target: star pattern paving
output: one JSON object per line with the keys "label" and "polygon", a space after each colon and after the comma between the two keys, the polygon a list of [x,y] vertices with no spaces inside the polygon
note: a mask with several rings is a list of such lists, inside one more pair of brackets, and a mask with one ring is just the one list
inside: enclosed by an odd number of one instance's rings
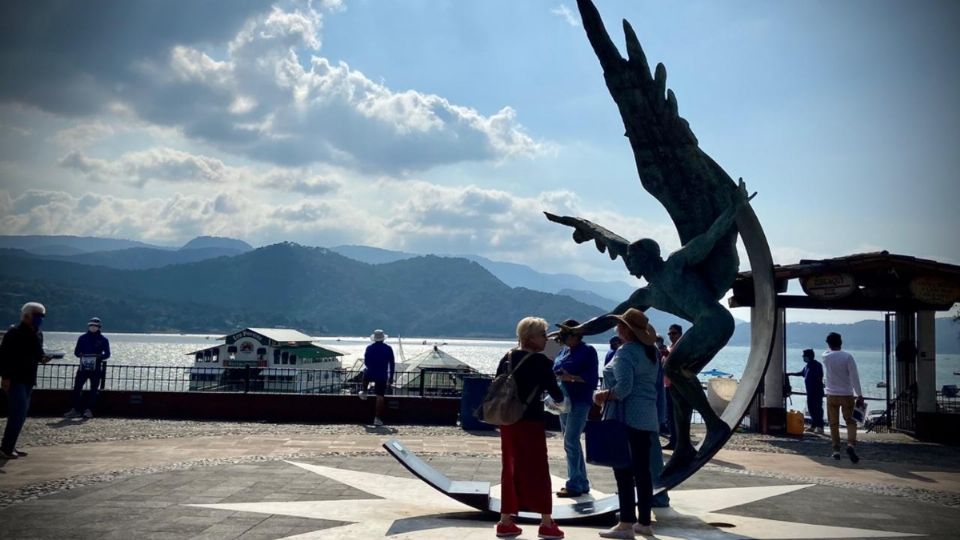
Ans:
{"label": "star pattern paving", "polygon": [[[450,498],[417,479],[341,469],[291,461],[286,461],[291,465],[370,494],[371,498],[312,501],[209,504],[193,504],[189,506],[223,510],[298,517],[344,523],[285,538],[292,539],[322,538],[328,540],[379,538],[429,540],[466,540],[494,538],[492,522],[483,519],[477,511]],[[658,539],[762,539],[895,538],[918,536],[914,534],[747,517],[722,512],[727,509],[804,489],[812,484],[679,490],[671,491],[671,508],[655,509],[654,530]],[[600,527],[569,524],[561,524],[568,540],[596,539]],[[520,538],[536,538],[537,524],[521,524],[525,532]],[[554,478],[554,484],[562,485],[562,479]],[[491,492],[495,497],[499,486],[495,486]],[[599,498],[605,494],[593,492]]]}

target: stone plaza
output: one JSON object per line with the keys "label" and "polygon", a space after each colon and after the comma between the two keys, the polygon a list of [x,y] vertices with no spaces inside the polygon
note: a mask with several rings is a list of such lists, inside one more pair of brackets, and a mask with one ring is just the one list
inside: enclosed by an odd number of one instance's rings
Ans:
{"label": "stone plaza", "polygon": [[[380,447],[385,440],[396,438],[449,478],[499,483],[499,440],[495,432],[465,432],[454,427],[325,425],[205,422],[98,418],[90,421],[30,418],[19,444],[30,456],[0,463],[0,521],[5,538],[468,538],[493,538],[493,519],[443,496],[410,474]],[[657,538],[895,538],[919,535],[931,538],[954,538],[960,524],[960,464],[955,447],[919,443],[897,434],[863,434],[861,464],[828,459],[829,440],[812,434],[796,439],[737,433],[711,463],[671,493],[671,509],[655,509]],[[562,524],[568,539],[594,538],[610,521],[600,520]],[[594,497],[616,492],[611,471],[590,466]],[[552,474],[564,474],[562,439],[550,432],[548,446]],[[535,538],[536,526],[528,523],[522,538]]]}

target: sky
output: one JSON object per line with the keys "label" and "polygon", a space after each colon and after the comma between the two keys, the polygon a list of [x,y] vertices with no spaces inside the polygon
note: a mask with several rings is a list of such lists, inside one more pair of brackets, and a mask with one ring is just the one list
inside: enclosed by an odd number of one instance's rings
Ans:
{"label": "sky", "polygon": [[[545,221],[542,211],[588,218],[629,239],[654,237],[668,252],[679,248],[678,235],[664,209],[640,184],[623,126],[571,0],[331,0],[265,2],[246,0],[93,1],[15,0],[0,5],[0,234],[69,234],[133,239],[177,246],[200,234],[240,238],[256,246],[286,241],[318,246],[359,244],[419,253],[474,254],[593,279],[630,281],[621,263],[570,241],[568,229]],[[959,264],[960,76],[960,4],[948,1],[684,1],[601,0],[598,6],[613,39],[623,49],[621,19],[630,20],[651,63],[664,62],[680,108],[706,152],[734,178],[745,178],[777,264],[881,250]],[[849,321],[878,315],[793,311],[791,321]]]}

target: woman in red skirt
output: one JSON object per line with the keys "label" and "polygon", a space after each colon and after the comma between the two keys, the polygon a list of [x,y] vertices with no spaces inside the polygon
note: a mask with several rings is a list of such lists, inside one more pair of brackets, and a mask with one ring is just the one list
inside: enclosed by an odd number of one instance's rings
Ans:
{"label": "woman in red skirt", "polygon": [[497,537],[515,537],[523,532],[515,523],[516,513],[524,511],[542,514],[542,518],[538,533],[541,539],[562,539],[564,534],[552,519],[552,492],[547,453],[543,405],[539,398],[544,390],[557,402],[562,402],[564,398],[552,369],[554,362],[542,354],[547,340],[547,322],[541,318],[527,317],[519,322],[517,328],[519,348],[508,352],[498,366],[497,375],[508,373],[515,368],[514,376],[520,398],[530,402],[521,420],[513,424],[500,426],[502,457],[502,487],[501,518],[496,527]]}

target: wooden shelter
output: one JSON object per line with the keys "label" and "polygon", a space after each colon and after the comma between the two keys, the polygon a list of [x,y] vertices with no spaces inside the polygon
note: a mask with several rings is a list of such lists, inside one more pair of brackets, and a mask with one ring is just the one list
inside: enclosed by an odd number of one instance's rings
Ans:
{"label": "wooden shelter", "polygon": [[[886,418],[891,427],[913,433],[924,440],[949,440],[960,443],[960,411],[941,401],[936,387],[935,312],[949,310],[960,298],[960,266],[881,251],[820,260],[802,260],[796,264],[773,267],[777,291],[777,340],[764,381],[759,403],[761,424],[768,431],[778,431],[785,412],[783,390],[786,310],[790,308],[886,312],[885,356],[889,381]],[[742,272],[737,276],[730,301],[731,307],[753,306],[752,272]],[[805,295],[786,294],[789,281],[797,279]]]}

